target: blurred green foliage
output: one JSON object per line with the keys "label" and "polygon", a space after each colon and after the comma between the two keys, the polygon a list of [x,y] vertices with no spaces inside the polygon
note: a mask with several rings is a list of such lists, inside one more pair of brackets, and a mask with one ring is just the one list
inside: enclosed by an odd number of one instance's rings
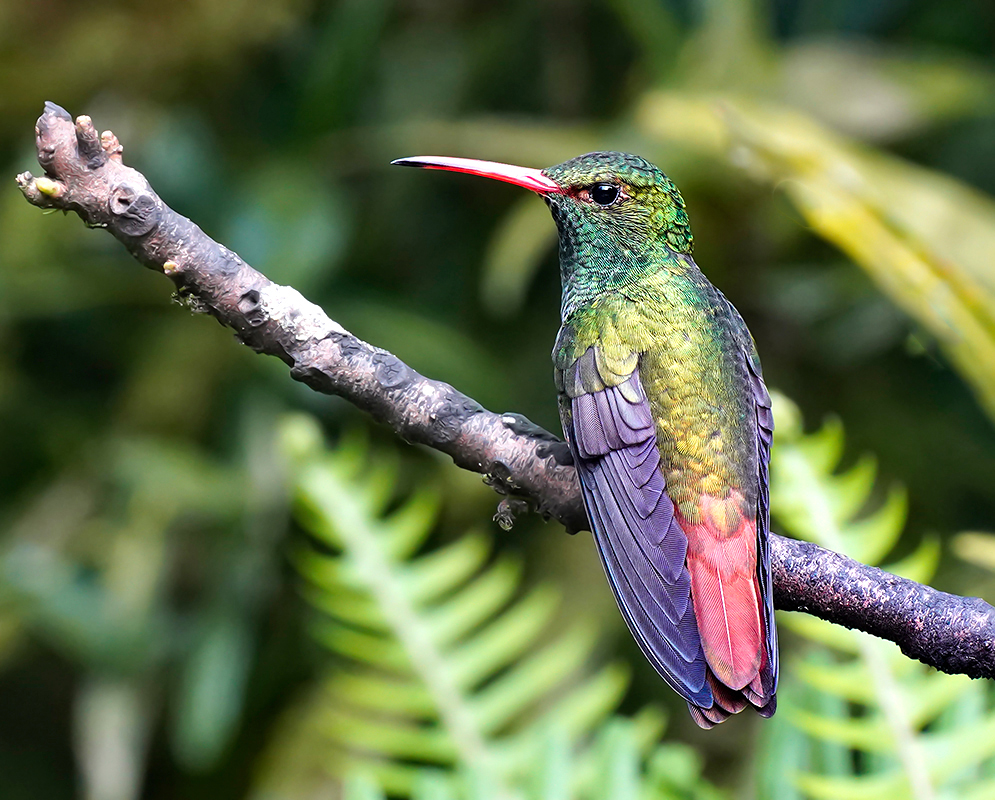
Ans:
{"label": "blurred green foliage", "polygon": [[[547,166],[593,148],[636,150],[660,164],[680,186],[690,209],[699,264],[742,311],[757,339],[768,381],[792,397],[811,421],[835,412],[847,422],[845,463],[873,451],[881,474],[906,486],[902,495],[869,485],[840,506],[846,526],[870,507],[894,537],[863,558],[910,555],[921,541],[937,542],[938,583],[950,591],[995,597],[990,540],[979,532],[955,538],[956,559],[939,556],[956,531],[991,531],[995,517],[995,341],[993,41],[995,18],[983,5],[932,0],[591,0],[260,2],[0,3],[0,159],[10,174],[35,167],[31,126],[47,98],[112,129],[166,201],[276,280],[294,285],[352,331],[498,410],[515,410],[556,431],[548,353],[559,320],[553,230],[542,204],[508,186],[387,168],[392,157],[436,152]],[[170,303],[166,282],[137,268],[116,242],[68,217],[43,215],[23,201],[11,182],[0,196],[0,778],[6,798],[238,798],[256,792],[289,718],[339,673],[342,661],[309,637],[294,557],[305,535],[290,522],[288,480],[275,444],[277,421],[287,409],[310,411],[331,434],[365,423],[357,411],[289,381],[284,366],[235,346],[229,332]],[[708,781],[743,797],[781,771],[870,777],[903,762],[831,735],[825,720],[852,725],[853,697],[807,679],[853,651],[786,636],[787,693],[823,722],[803,735],[785,712],[768,725],[771,741],[755,742],[756,720],[738,719],[706,735],[694,729],[623,631],[589,541],[560,536],[554,526],[525,519],[494,545],[525,569],[524,586],[555,586],[571,614],[601,632],[596,650],[630,662],[634,675],[623,713],[654,703],[674,709],[666,736],[690,745],[667,753],[662,770],[698,787],[697,758]],[[430,475],[441,507],[428,547],[458,542],[493,514],[493,493],[433,454],[405,448],[390,495],[408,497]],[[990,700],[971,688],[929,723],[938,731],[989,719]],[[624,720],[600,728],[588,764],[617,747],[620,765],[637,763]],[[932,678],[884,653],[893,688]],[[551,736],[549,770],[585,754]],[[991,776],[975,763],[955,774],[958,792]],[[356,778],[347,796],[377,798],[379,790]],[[886,706],[881,697],[861,698],[869,721]],[[392,437],[373,428],[371,450],[381,453]],[[797,535],[818,535],[786,517],[778,522]],[[420,797],[451,796],[429,780]]]}
{"label": "blurred green foliage", "polygon": [[[989,682],[940,673],[904,656],[896,645],[798,612],[781,615],[781,631],[790,631],[812,642],[785,665],[785,679],[779,692],[779,716],[764,732],[759,796],[778,799],[855,800],[862,798],[986,798],[995,790],[995,692]],[[877,473],[872,459],[864,457],[848,468],[839,470],[844,451],[843,427],[834,419],[812,434],[804,435],[797,407],[775,395],[775,412],[779,427],[771,469],[771,510],[787,534],[816,542],[870,564],[879,564],[898,545],[906,520],[905,494],[893,486],[879,503],[873,501]],[[923,583],[933,579],[940,554],[939,542],[930,536],[901,558],[882,565],[889,572]]]}
{"label": "blurred green foliage", "polygon": [[646,707],[629,719],[611,716],[627,685],[627,670],[617,664],[595,667],[591,664],[597,636],[588,621],[569,617],[548,580],[522,594],[520,565],[507,555],[491,561],[489,537],[472,531],[422,553],[439,517],[439,491],[419,484],[408,498],[395,498],[398,462],[383,453],[371,456],[368,445],[354,436],[327,453],[313,419],[293,417],[280,426],[302,527],[314,538],[292,558],[307,584],[304,595],[321,615],[311,627],[314,638],[342,659],[290,712],[263,764],[254,798],[304,797],[320,794],[331,773],[346,779],[345,795],[380,797],[379,788],[397,796],[499,798],[588,798],[706,800],[720,796],[700,775],[700,759],[683,745],[658,743],[665,723],[658,709]]}

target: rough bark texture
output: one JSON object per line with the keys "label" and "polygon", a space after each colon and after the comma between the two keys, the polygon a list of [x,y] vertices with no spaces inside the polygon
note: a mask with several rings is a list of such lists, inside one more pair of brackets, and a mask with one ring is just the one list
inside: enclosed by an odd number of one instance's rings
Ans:
{"label": "rough bark texture", "polygon": [[[275,284],[162,202],[143,175],[121,163],[121,146],[110,131],[99,136],[89,117],[72,118],[65,110],[49,102],[36,127],[38,155],[46,176],[18,175],[17,182],[28,201],[40,207],[75,211],[87,225],[106,228],[144,265],[167,274],[183,297],[234,330],[242,342],[261,353],[277,356],[289,365],[292,377],[321,392],[343,396],[409,441],[422,443],[450,455],[458,466],[485,475],[489,484],[504,496],[496,519],[509,526],[514,514],[531,503],[545,516],[560,520],[571,533],[588,528],[576,476],[565,443],[518,414],[493,414],[449,385],[420,375],[392,354],[357,339],[292,288]],[[774,535],[772,547],[776,607],[801,611],[899,643],[904,653],[942,671],[995,678],[995,608],[981,600],[947,594],[860,563],[819,546]]]}

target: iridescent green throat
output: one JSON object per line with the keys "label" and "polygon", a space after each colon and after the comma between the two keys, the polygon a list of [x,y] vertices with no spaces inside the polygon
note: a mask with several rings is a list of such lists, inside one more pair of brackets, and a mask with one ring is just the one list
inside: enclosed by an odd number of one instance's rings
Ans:
{"label": "iridescent green throat", "polygon": [[[563,297],[563,318],[590,299],[606,292],[618,291],[662,270],[681,272],[695,268],[691,259],[693,240],[684,202],[676,186],[662,171],[641,157],[623,153],[603,152],[580,156],[543,171],[564,187],[564,193],[545,195],[559,232],[559,250]],[[592,200],[591,188],[601,184],[616,186],[620,189],[618,200],[605,207]]]}

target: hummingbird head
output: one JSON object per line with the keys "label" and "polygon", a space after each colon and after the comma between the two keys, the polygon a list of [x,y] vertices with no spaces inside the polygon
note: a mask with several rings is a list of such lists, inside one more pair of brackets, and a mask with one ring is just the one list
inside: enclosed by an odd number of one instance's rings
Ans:
{"label": "hummingbird head", "polygon": [[626,285],[662,265],[675,262],[674,255],[692,256],[693,241],[684,202],[674,183],[657,167],[639,156],[616,152],[594,152],[570,159],[558,165],[540,170],[471,159],[429,156],[399,159],[392,164],[469,173],[516,184],[537,192],[549,206],[558,228],[561,272],[564,288],[565,310],[569,297],[590,295]]}
{"label": "hummingbird head", "polygon": [[[599,247],[607,251],[604,255],[612,257],[611,249],[638,251],[643,245],[651,248],[664,247],[676,253],[691,255],[693,243],[684,201],[673,182],[657,167],[640,156],[617,152],[595,152],[579,156],[541,171],[560,187],[560,193],[544,193],[562,237],[581,250]],[[598,244],[585,242],[589,237],[597,240]]]}

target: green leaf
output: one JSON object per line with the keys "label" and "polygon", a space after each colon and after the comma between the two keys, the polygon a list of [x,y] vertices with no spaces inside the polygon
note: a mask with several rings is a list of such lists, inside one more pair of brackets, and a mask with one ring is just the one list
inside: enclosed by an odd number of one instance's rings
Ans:
{"label": "green leaf", "polygon": [[877,510],[865,517],[851,522],[850,526],[853,557],[862,562],[872,564],[879,563],[896,545],[901,534],[908,512],[907,492],[901,486],[892,486],[889,490],[886,500]]}
{"label": "green leaf", "polygon": [[539,747],[535,752],[538,756],[533,767],[534,781],[532,794],[536,797],[545,800],[570,800],[572,793],[571,737],[563,727],[553,725],[539,737]]}
{"label": "green leaf", "polygon": [[952,546],[955,553],[961,558],[991,571],[995,571],[995,535],[981,532],[965,532],[959,534],[953,539]]}
{"label": "green leaf", "polygon": [[363,774],[349,776],[344,782],[342,796],[344,800],[385,800],[385,796],[376,782],[367,775]]}
{"label": "green leaf", "polygon": [[508,605],[521,572],[521,565],[509,558],[502,558],[465,586],[460,593],[437,607],[431,615],[431,623],[436,641],[443,645],[464,638]]}
{"label": "green leaf", "polygon": [[640,756],[630,723],[617,721],[603,728],[597,746],[601,756],[600,769],[601,785],[591,796],[595,798],[613,798],[617,800],[638,800],[638,773]]}
{"label": "green leaf", "polygon": [[178,759],[189,769],[196,771],[204,770],[214,764],[232,738],[241,715],[252,647],[252,638],[247,620],[232,611],[218,613],[207,622],[201,634],[198,646],[192,651],[184,670],[173,732],[173,745]]}

